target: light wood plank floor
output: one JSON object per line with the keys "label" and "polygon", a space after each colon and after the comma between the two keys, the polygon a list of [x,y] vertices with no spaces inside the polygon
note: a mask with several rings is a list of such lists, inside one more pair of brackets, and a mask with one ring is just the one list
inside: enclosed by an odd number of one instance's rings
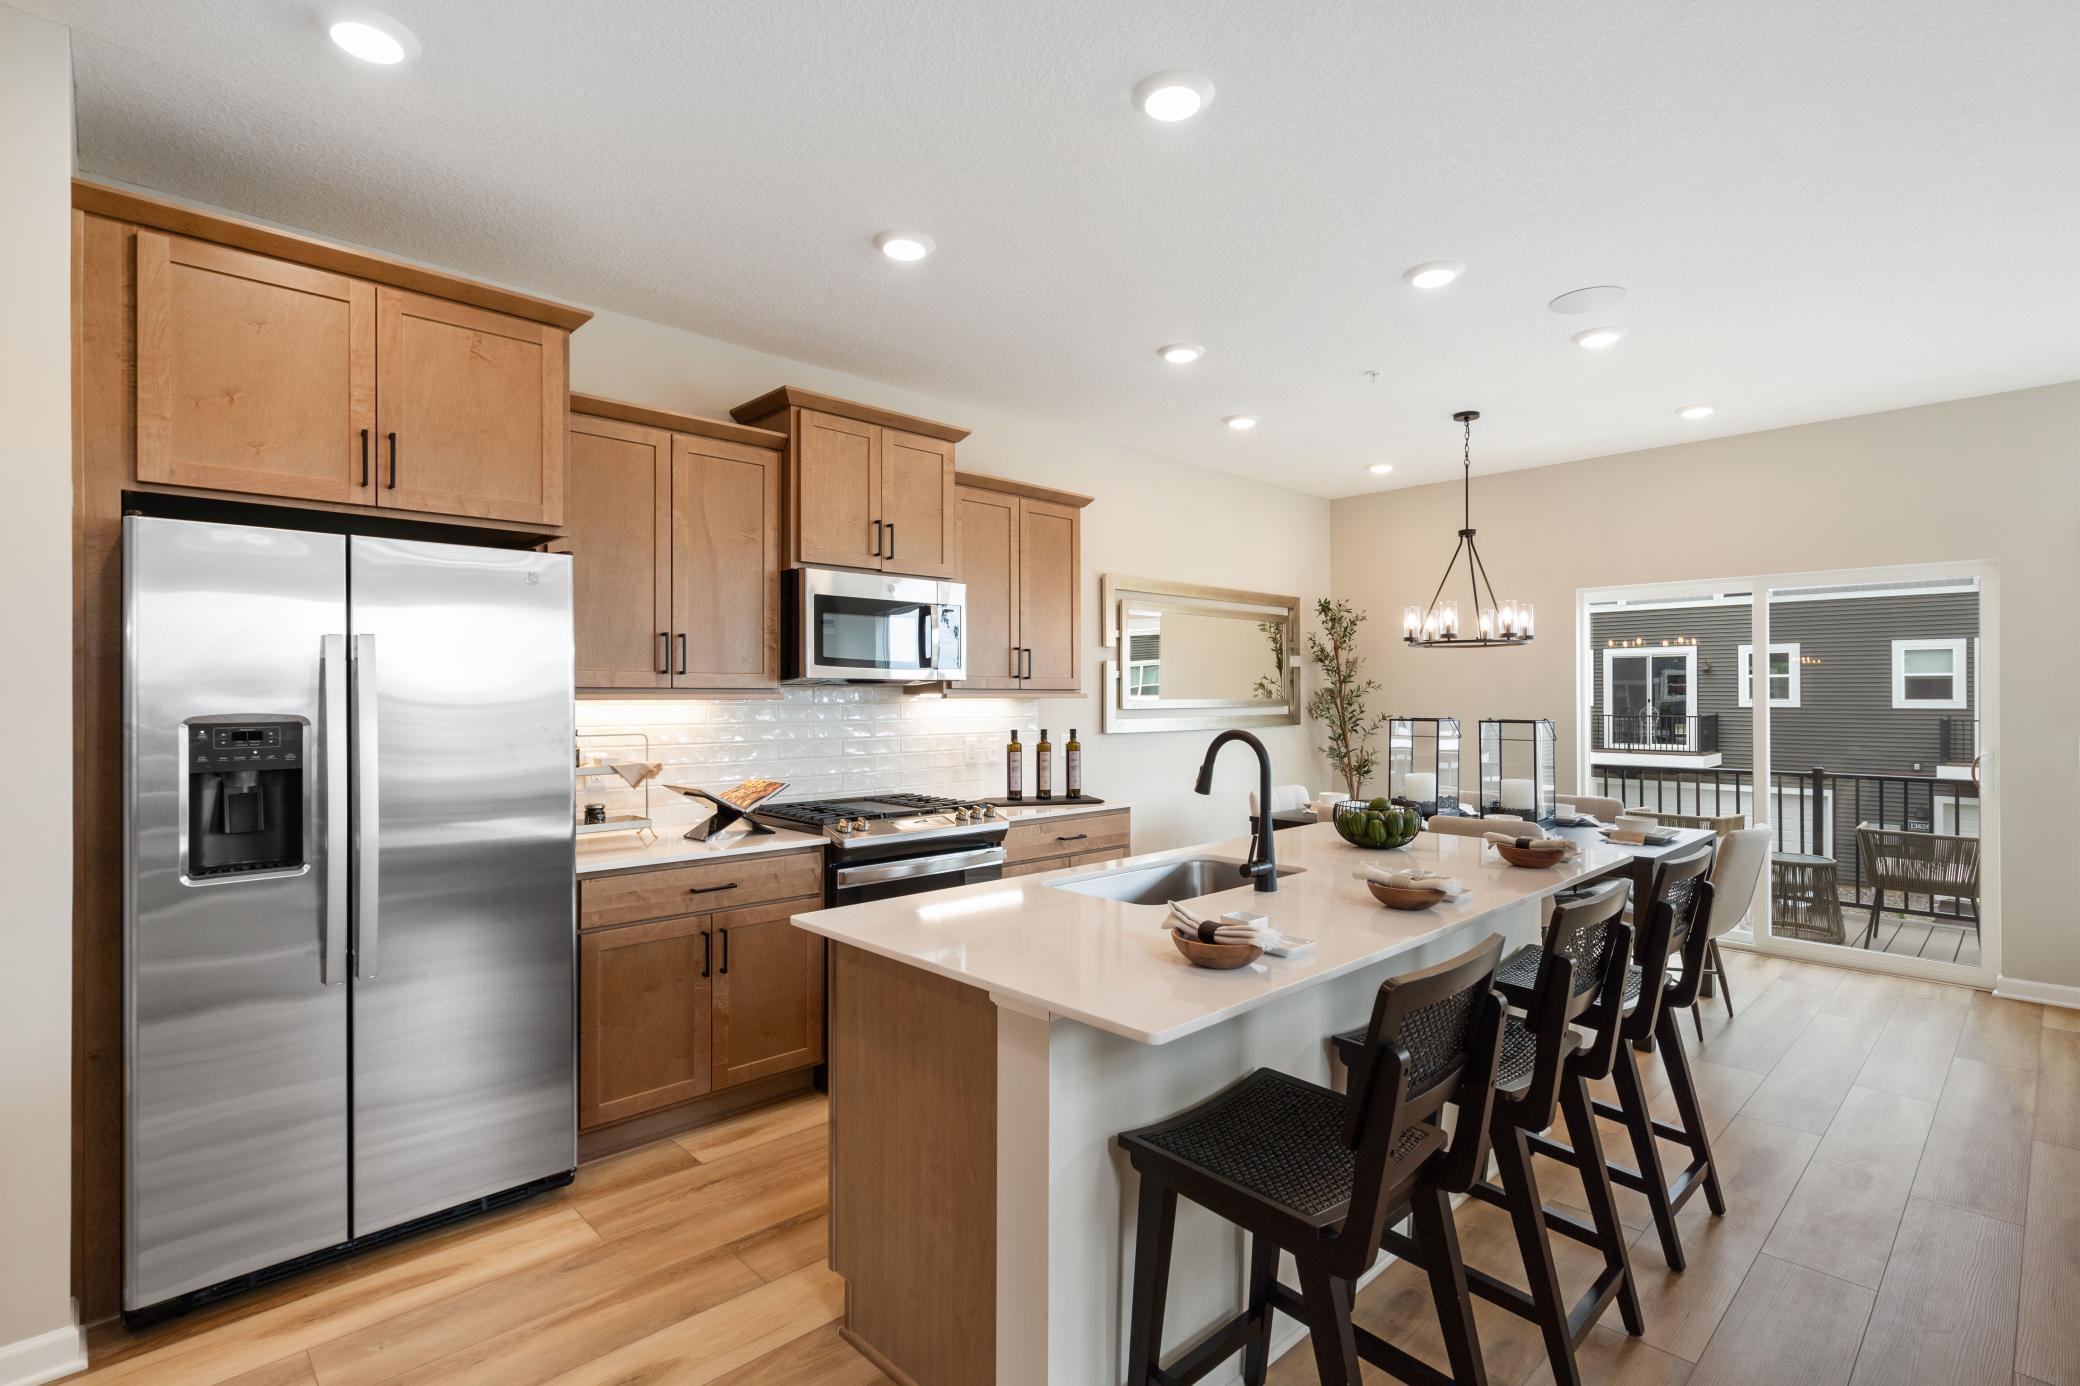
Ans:
{"label": "light wood plank floor", "polygon": [[850,1385],[888,1380],[837,1335],[843,1284],[826,1267],[827,1132],[825,1099],[808,1094],[585,1166],[569,1188],[321,1270],[133,1335],[114,1325],[91,1334],[90,1369],[76,1383],[132,1381],[160,1386],[368,1386],[378,1383],[521,1386],[537,1383],[714,1383],[718,1386]]}
{"label": "light wood plank floor", "polygon": [[[1956,988],[1729,951],[1726,956],[1737,1013],[1730,1021],[1721,1002],[1704,1003],[1704,1043],[1683,1025],[1723,1173],[1730,1212],[1714,1220],[1700,1193],[1680,1217],[1690,1269],[1678,1275],[1665,1268],[1642,1199],[1619,1192],[1648,1327],[1644,1339],[1627,1339],[1613,1307],[1582,1353],[1589,1382],[1765,1386],[2080,1386],[2080,1091],[2080,1016]],[[1423,1275],[1395,1264],[1358,1295],[1359,1322],[1441,1365],[1445,1360]],[[1477,1301],[1476,1310],[1489,1377],[1500,1386],[1539,1386],[1552,1380],[1532,1326]],[[1457,1212],[1467,1261],[1523,1286],[1506,1214],[1470,1202]],[[1580,1293],[1601,1266],[1589,1250],[1555,1238],[1555,1255],[1570,1295]],[[1578,1205],[1582,1194],[1570,1170],[1541,1160],[1538,1171],[1548,1201]],[[1277,1386],[1318,1381],[1304,1342],[1273,1366]],[[1646,1069],[1657,1113],[1670,1110],[1663,1073],[1651,1062]],[[1367,1384],[1391,1379],[1367,1368]]]}
{"label": "light wood plank floor", "polygon": [[[2080,1385],[2080,1015],[1949,988],[1728,951],[1737,1017],[1708,1002],[1703,1046],[1690,1045],[1731,1208],[1711,1219],[1700,1195],[1681,1216],[1690,1269],[1678,1276],[1662,1265],[1642,1199],[1620,1191],[1649,1329],[1643,1340],[1626,1338],[1612,1310],[1583,1353],[1590,1382],[1898,1385],[2033,1382]],[[138,1381],[171,1386],[374,1386],[378,1383],[719,1383],[723,1386],[874,1383],[886,1380],[837,1336],[842,1287],[825,1266],[825,1104],[809,1095],[586,1166],[570,1189],[315,1272],[139,1334],[97,1330],[86,1382]],[[1359,1295],[1360,1321],[1435,1362],[1444,1361],[1425,1281],[1395,1265]],[[1483,1303],[1476,1309],[1491,1380],[1503,1386],[1550,1382],[1536,1331]],[[1457,1216],[1468,1261],[1522,1284],[1506,1216],[1468,1203]],[[1556,1238],[1555,1253],[1571,1291],[1587,1284],[1599,1265],[1586,1249]],[[1572,1172],[1543,1160],[1538,1171],[1552,1202],[1580,1203]],[[1316,1381],[1304,1342],[1273,1368],[1277,1384]],[[1646,1062],[1653,1107],[1673,1114],[1662,1071]]]}

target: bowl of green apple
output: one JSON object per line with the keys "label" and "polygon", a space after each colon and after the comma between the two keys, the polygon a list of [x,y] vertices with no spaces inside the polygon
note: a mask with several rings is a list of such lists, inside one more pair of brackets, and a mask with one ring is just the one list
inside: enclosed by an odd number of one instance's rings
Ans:
{"label": "bowl of green apple", "polygon": [[1331,820],[1342,839],[1356,847],[1378,850],[1402,847],[1411,841],[1422,828],[1422,817],[1414,807],[1396,804],[1387,798],[1381,797],[1366,801],[1352,799],[1339,802],[1331,809]]}

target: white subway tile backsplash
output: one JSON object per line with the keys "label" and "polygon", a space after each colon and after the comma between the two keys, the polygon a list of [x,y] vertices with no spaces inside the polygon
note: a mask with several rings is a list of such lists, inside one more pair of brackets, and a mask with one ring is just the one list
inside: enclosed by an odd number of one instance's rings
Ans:
{"label": "white subway tile backsplash", "polygon": [[[650,759],[666,766],[659,780],[692,783],[714,790],[753,776],[787,780],[786,798],[884,791],[913,791],[974,798],[1002,794],[1004,736],[1015,725],[1030,745],[1037,733],[1038,703],[1031,699],[943,699],[908,695],[894,688],[841,686],[786,688],[779,700],[579,700],[575,711],[581,749],[613,758],[635,758],[636,746],[620,738],[648,737]],[[581,780],[580,801],[606,803],[613,814],[641,811],[644,791],[625,789],[618,780]],[[702,805],[654,786],[649,791],[649,812],[658,823],[691,823],[706,815]]]}

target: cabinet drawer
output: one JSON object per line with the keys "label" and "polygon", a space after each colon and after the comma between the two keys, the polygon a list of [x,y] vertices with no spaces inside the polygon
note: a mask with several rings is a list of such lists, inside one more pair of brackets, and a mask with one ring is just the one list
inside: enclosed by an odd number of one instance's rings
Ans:
{"label": "cabinet drawer", "polygon": [[1008,831],[1005,844],[1007,863],[1014,865],[1041,858],[1102,852],[1115,855],[1127,851],[1130,841],[1130,813],[1126,809],[1074,817],[1052,818],[1013,823]]}
{"label": "cabinet drawer", "polygon": [[822,895],[822,852],[810,850],[664,868],[581,881],[580,929],[590,929],[682,914],[741,908],[772,901]]}

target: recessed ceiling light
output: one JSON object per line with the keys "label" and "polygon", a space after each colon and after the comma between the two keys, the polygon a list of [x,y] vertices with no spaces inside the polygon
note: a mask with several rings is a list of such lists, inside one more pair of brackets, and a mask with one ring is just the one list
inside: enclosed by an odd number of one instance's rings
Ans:
{"label": "recessed ceiling light", "polygon": [[1185,120],[1199,113],[1214,98],[1214,85],[1201,74],[1179,70],[1168,70],[1145,77],[1133,88],[1133,104],[1151,118],[1165,123]]}
{"label": "recessed ceiling light", "polygon": [[1681,418],[1692,420],[1700,420],[1712,416],[1716,411],[1714,405],[1707,403],[1697,403],[1680,408],[1677,412]]}
{"label": "recessed ceiling light", "polygon": [[1605,326],[1583,330],[1572,337],[1573,342],[1584,349],[1599,350],[1607,348],[1615,344],[1625,336],[1624,329],[1613,326]]}
{"label": "recessed ceiling light", "polygon": [[1548,305],[1551,311],[1562,314],[1573,315],[1602,311],[1614,307],[1626,298],[1628,292],[1624,287],[1613,285],[1602,285],[1584,288],[1561,294],[1550,301]]}
{"label": "recessed ceiling light", "polygon": [[1393,464],[1381,463],[1374,463],[1367,468],[1372,475],[1385,475],[1391,473],[1394,469]]}
{"label": "recessed ceiling light", "polygon": [[1177,343],[1159,347],[1159,353],[1163,360],[1172,364],[1182,365],[1194,362],[1205,353],[1202,345],[1186,343]]}
{"label": "recessed ceiling light", "polygon": [[931,237],[920,232],[900,231],[885,231],[874,237],[874,244],[887,258],[906,263],[920,261],[932,254],[936,248],[936,243]]}
{"label": "recessed ceiling light", "polygon": [[1456,262],[1442,261],[1431,261],[1414,266],[1404,272],[1404,280],[1416,288],[1429,289],[1440,288],[1451,283],[1464,272],[1464,265]]}
{"label": "recessed ceiling light", "polygon": [[1252,429],[1257,426],[1258,420],[1255,416],[1239,414],[1225,417],[1223,421],[1226,426],[1232,430],[1241,431]]}
{"label": "recessed ceiling light", "polygon": [[325,16],[328,35],[337,46],[355,58],[377,65],[395,65],[420,55],[421,46],[410,30],[389,16],[367,9],[352,8],[328,11]]}

